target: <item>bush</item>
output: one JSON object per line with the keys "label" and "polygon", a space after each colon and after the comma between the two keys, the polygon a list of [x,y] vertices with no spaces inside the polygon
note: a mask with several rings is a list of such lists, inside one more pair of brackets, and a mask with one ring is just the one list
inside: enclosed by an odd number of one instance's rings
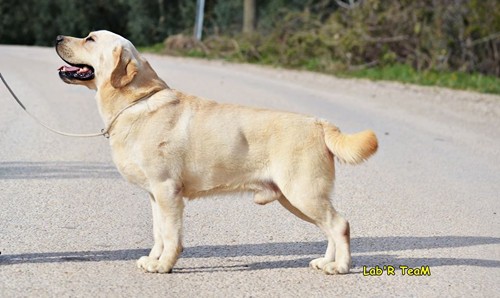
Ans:
{"label": "bush", "polygon": [[[356,0],[357,5],[349,10],[337,4],[347,0],[257,0],[258,14],[257,32],[251,35],[241,35],[242,19],[242,0],[206,0],[203,44],[194,42],[189,50],[191,55],[197,55],[279,65],[332,72],[358,70],[373,66],[382,67],[398,64],[408,65],[419,71],[428,70],[474,72],[500,76],[500,1],[493,0]],[[0,0],[0,42],[5,43],[51,45],[57,34],[83,36],[94,29],[107,29],[125,36],[137,45],[146,45],[161,42],[167,36],[182,33],[186,36],[192,35],[196,1],[168,0],[114,0],[78,1],[56,0]],[[168,50],[175,53],[174,42]]]}

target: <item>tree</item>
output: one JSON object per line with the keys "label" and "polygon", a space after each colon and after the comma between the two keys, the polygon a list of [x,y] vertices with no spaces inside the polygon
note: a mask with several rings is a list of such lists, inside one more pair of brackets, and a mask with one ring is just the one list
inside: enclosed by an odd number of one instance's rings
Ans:
{"label": "tree", "polygon": [[256,0],[244,0],[244,8],[243,29],[243,33],[250,33],[254,32],[256,23]]}

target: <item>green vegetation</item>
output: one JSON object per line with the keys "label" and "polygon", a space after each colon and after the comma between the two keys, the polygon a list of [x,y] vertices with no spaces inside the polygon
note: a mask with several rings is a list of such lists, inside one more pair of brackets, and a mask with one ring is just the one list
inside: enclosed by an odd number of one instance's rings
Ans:
{"label": "green vegetation", "polygon": [[260,24],[254,34],[242,34],[238,32],[208,35],[201,43],[187,36],[177,35],[165,39],[165,53],[272,65],[289,68],[310,70],[338,75],[360,77],[381,80],[393,80],[424,85],[435,85],[453,88],[500,94],[500,3],[494,0],[472,1],[460,1],[402,0],[398,1],[364,0],[349,9],[336,7],[337,1],[319,1],[315,4],[280,10]]}
{"label": "green vegetation", "polygon": [[160,53],[274,65],[288,68],[303,69],[339,75],[394,80],[495,93],[499,94],[500,60],[500,2],[496,0],[326,0],[265,0],[247,1],[254,3],[256,21],[252,28],[243,32],[243,20],[248,13],[243,13],[244,0],[206,0],[203,37],[202,43],[192,38],[196,1],[174,0],[117,0],[95,1],[39,0],[0,0],[0,43],[50,45],[58,34],[82,36],[93,30],[108,29],[126,37],[138,46],[155,45],[146,49]]}
{"label": "green vegetation", "polygon": [[138,46],[137,49],[141,52],[146,52],[151,53],[160,54],[164,53],[165,49],[165,47],[163,43],[156,43],[150,46]]}
{"label": "green vegetation", "polygon": [[372,68],[350,72],[342,75],[353,77],[364,78],[375,80],[388,80],[430,86],[438,86],[459,89],[477,91],[487,93],[500,94],[500,78],[493,76],[488,76],[476,73],[471,74],[460,72],[455,72],[435,71],[427,70],[418,72],[413,68],[407,65],[398,64],[389,66]]}
{"label": "green vegetation", "polygon": [[172,55],[183,56],[195,58],[222,59],[231,62],[245,62],[307,70],[313,71],[330,73],[340,77],[345,77],[364,78],[374,80],[380,80],[395,81],[426,86],[437,86],[455,89],[475,91],[485,93],[500,94],[500,78],[493,76],[484,75],[479,73],[471,73],[429,70],[417,71],[412,66],[401,64],[396,64],[379,67],[375,66],[358,70],[354,70],[334,71],[328,72],[323,68],[318,66],[320,62],[313,58],[304,62],[304,64],[293,67],[282,65],[271,60],[262,60],[248,61],[241,59],[241,55],[235,54],[223,56],[218,52],[206,52],[199,48],[175,52],[167,51],[164,44],[160,43],[151,46],[138,48],[142,52],[146,52],[160,54],[168,53]]}

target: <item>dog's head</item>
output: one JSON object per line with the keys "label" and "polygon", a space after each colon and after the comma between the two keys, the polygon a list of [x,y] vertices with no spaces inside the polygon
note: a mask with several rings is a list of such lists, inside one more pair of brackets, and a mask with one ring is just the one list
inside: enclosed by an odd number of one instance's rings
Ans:
{"label": "dog's head", "polygon": [[85,38],[78,38],[59,35],[56,40],[56,50],[58,54],[69,66],[63,66],[59,68],[59,76],[65,83],[84,85],[91,89],[97,90],[101,88],[108,89],[119,90],[132,85],[136,88],[143,88],[149,86],[153,83],[159,84],[163,88],[167,87],[165,83],[159,79],[154,71],[146,60],[142,58],[131,42],[124,38],[114,33],[104,30],[92,32]]}

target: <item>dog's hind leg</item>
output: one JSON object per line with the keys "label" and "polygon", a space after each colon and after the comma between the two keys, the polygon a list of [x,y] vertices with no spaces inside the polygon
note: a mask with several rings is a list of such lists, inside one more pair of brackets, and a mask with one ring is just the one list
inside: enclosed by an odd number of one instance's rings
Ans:
{"label": "dog's hind leg", "polygon": [[328,240],[328,245],[324,257],[315,259],[311,261],[310,266],[313,268],[322,270],[328,274],[344,274],[349,272],[351,265],[350,240],[350,229],[348,221],[338,214],[332,206],[324,220],[316,223],[323,231],[326,235]]}
{"label": "dog's hind leg", "polygon": [[162,183],[157,183],[152,190],[155,201],[153,207],[153,216],[155,223],[155,245],[151,251],[150,256],[142,257],[138,260],[138,266],[147,272],[156,273],[170,273],[178,258],[182,250],[182,221],[184,205],[181,188],[172,180],[168,180]]}
{"label": "dog's hind leg", "polygon": [[322,270],[328,274],[344,274],[349,272],[351,264],[350,243],[350,230],[349,223],[335,210],[326,194],[320,195],[310,193],[308,197],[305,197],[298,192],[291,193],[287,192],[288,196],[279,199],[279,202],[288,210],[300,218],[316,225],[324,232],[328,240],[328,245],[324,256],[311,261],[310,266],[316,269]]}
{"label": "dog's hind leg", "polygon": [[304,214],[298,209],[296,208],[282,195],[278,200],[279,203],[290,212],[299,218],[305,221],[315,224],[315,223],[312,219],[308,217]]}

